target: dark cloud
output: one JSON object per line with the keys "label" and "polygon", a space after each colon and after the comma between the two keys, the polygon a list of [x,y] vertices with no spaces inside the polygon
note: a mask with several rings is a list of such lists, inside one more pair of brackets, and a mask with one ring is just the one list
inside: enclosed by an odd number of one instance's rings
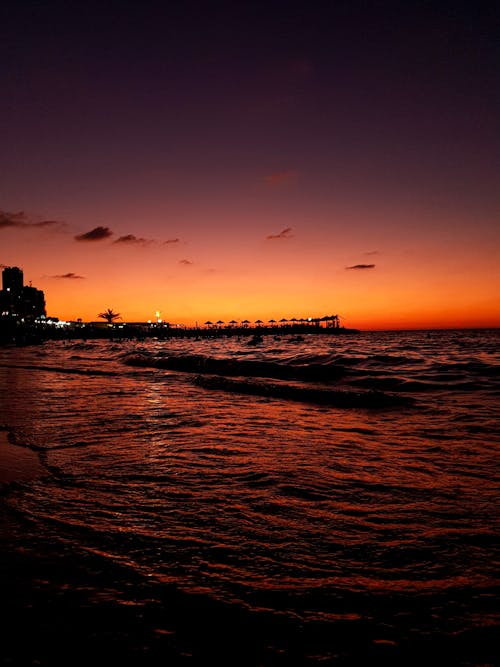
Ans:
{"label": "dark cloud", "polygon": [[373,251],[368,251],[363,254],[366,256],[373,256],[378,255],[381,253],[377,250],[371,250]]}
{"label": "dark cloud", "polygon": [[138,245],[157,244],[164,245],[175,244],[180,243],[180,239],[176,238],[168,239],[164,241],[160,241],[153,239],[149,239],[141,237],[138,237],[133,234],[126,234],[128,235],[121,236],[113,242],[116,244],[133,244]]}
{"label": "dark cloud", "polygon": [[179,259],[179,263],[183,265],[189,266],[193,264],[193,262],[189,260],[185,259],[181,259],[180,261]]}
{"label": "dark cloud", "polygon": [[4,211],[0,211],[0,228],[17,227],[23,227],[28,225],[24,212],[12,213]]}
{"label": "dark cloud", "polygon": [[76,273],[74,273],[71,271],[68,273],[63,273],[59,275],[55,276],[51,276],[51,278],[56,278],[62,280],[82,280],[86,277],[84,276],[80,276]]}
{"label": "dark cloud", "polygon": [[345,266],[346,270],[360,270],[371,269],[375,268],[375,264],[358,264],[346,267]]}
{"label": "dark cloud", "polygon": [[268,235],[266,238],[268,240],[275,240],[288,239],[292,237],[292,229],[293,228],[289,227],[284,229],[280,232],[281,233]]}
{"label": "dark cloud", "polygon": [[115,244],[126,244],[143,245],[154,242],[153,240],[140,237],[136,237],[136,236],[132,234],[128,234],[120,237],[113,242]]}
{"label": "dark cloud", "polygon": [[105,239],[111,237],[114,233],[107,227],[98,226],[88,232],[74,236],[75,240],[80,241],[97,241]]}
{"label": "dark cloud", "polygon": [[65,274],[56,275],[52,276],[52,278],[59,279],[83,279],[86,277],[79,275],[78,275],[73,272],[69,272]]}
{"label": "dark cloud", "polygon": [[31,222],[23,212],[12,213],[4,211],[0,211],[0,229],[5,228],[40,228],[54,226],[65,226],[65,223],[55,220],[46,220]]}

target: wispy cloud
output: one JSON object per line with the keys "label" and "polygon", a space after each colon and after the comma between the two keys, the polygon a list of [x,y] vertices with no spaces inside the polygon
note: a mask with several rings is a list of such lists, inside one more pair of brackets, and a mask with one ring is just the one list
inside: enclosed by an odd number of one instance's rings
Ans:
{"label": "wispy cloud", "polygon": [[358,264],[354,265],[345,267],[347,271],[348,270],[362,270],[371,269],[375,268],[375,264]]}
{"label": "wispy cloud", "polygon": [[148,239],[136,236],[132,234],[121,236],[112,243],[117,244],[124,244],[141,245],[145,245],[150,243],[154,243],[154,239]]}
{"label": "wispy cloud", "polygon": [[114,233],[107,227],[98,226],[87,232],[73,237],[78,241],[97,241],[105,239],[111,237]]}
{"label": "wispy cloud", "polygon": [[283,240],[288,239],[293,237],[292,231],[293,227],[287,227],[277,234],[273,234],[266,236],[267,241],[268,240]]}
{"label": "wispy cloud", "polygon": [[372,256],[379,255],[380,253],[380,251],[376,250],[371,250],[373,251],[368,251],[363,254],[366,256]]}
{"label": "wispy cloud", "polygon": [[179,259],[179,263],[183,265],[188,266],[193,265],[193,262],[189,260],[185,259],[181,259],[180,261]]}
{"label": "wispy cloud", "polygon": [[297,171],[293,170],[283,170],[285,171],[277,172],[273,173],[265,177],[265,183],[272,187],[277,187],[296,184],[297,179],[298,175]]}
{"label": "wispy cloud", "polygon": [[17,227],[23,227],[28,226],[28,222],[24,213],[25,212],[21,212],[13,213],[4,211],[0,211],[0,228]]}
{"label": "wispy cloud", "polygon": [[168,239],[164,241],[160,241],[156,239],[151,239],[142,237],[138,237],[133,234],[126,234],[128,235],[121,236],[112,242],[115,244],[140,245],[148,245],[152,244],[157,245],[167,245],[180,243],[180,239],[176,238]]}
{"label": "wispy cloud", "polygon": [[34,227],[40,227],[61,226],[66,226],[66,223],[60,221],[54,220],[41,220],[43,221],[29,223],[29,226]]}
{"label": "wispy cloud", "polygon": [[39,228],[59,226],[66,226],[66,223],[55,220],[49,220],[33,221],[29,219],[23,211],[14,213],[4,211],[0,211],[0,229],[5,228]]}
{"label": "wispy cloud", "polygon": [[73,273],[75,272],[67,272],[69,273],[51,276],[52,278],[59,279],[72,279],[70,280],[77,279],[83,279],[86,277]]}

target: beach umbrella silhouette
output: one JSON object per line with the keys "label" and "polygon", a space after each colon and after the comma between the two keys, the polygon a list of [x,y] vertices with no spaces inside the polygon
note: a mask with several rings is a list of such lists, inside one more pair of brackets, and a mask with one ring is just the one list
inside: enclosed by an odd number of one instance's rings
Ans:
{"label": "beach umbrella silhouette", "polygon": [[251,323],[250,322],[250,321],[246,319],[242,321],[242,324],[246,326]]}
{"label": "beach umbrella silhouette", "polygon": [[255,321],[255,324],[263,324],[263,321],[259,319]]}
{"label": "beach umbrella silhouette", "polygon": [[268,320],[268,322],[274,324],[272,323],[276,323],[276,320],[272,319]]}
{"label": "beach umbrella silhouette", "polygon": [[232,325],[237,324],[237,321],[233,319],[234,320],[232,320],[228,323]]}
{"label": "beach umbrella silhouette", "polygon": [[225,323],[224,322],[220,320],[219,319],[216,323],[217,325],[221,325]]}
{"label": "beach umbrella silhouette", "polygon": [[210,321],[206,321],[204,324],[210,326],[214,324]]}
{"label": "beach umbrella silhouette", "polygon": [[289,321],[285,318],[281,318],[279,322],[283,324],[284,323],[288,322]]}

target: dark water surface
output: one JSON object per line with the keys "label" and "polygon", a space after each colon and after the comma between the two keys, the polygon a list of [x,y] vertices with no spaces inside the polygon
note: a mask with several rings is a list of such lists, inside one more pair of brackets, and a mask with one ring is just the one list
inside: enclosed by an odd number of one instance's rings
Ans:
{"label": "dark water surface", "polygon": [[260,346],[232,338],[112,343],[107,341],[48,342],[40,346],[0,349],[0,420],[11,440],[2,444],[4,468],[11,465],[13,452],[36,451],[41,465],[20,476],[4,475],[2,485],[2,584],[6,620],[2,665],[122,664],[139,665],[209,664],[260,665],[390,664],[498,665],[498,492],[500,331],[490,331],[388,332],[340,336],[305,336],[303,341],[267,336]]}

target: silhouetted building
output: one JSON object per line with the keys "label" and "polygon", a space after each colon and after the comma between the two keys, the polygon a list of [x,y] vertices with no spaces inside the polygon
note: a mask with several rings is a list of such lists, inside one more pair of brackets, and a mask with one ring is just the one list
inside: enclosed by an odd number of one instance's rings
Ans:
{"label": "silhouetted building", "polygon": [[2,273],[2,289],[0,292],[0,312],[2,317],[18,319],[34,319],[46,315],[44,292],[31,286],[23,286],[23,271],[17,267],[5,267]]}
{"label": "silhouetted building", "polygon": [[2,291],[6,291],[19,296],[22,294],[23,288],[23,271],[17,267],[7,267],[3,269],[2,276]]}
{"label": "silhouetted building", "polygon": [[23,286],[23,313],[24,317],[28,317],[37,318],[46,315],[45,306],[45,300],[43,291],[37,289],[31,286]]}

